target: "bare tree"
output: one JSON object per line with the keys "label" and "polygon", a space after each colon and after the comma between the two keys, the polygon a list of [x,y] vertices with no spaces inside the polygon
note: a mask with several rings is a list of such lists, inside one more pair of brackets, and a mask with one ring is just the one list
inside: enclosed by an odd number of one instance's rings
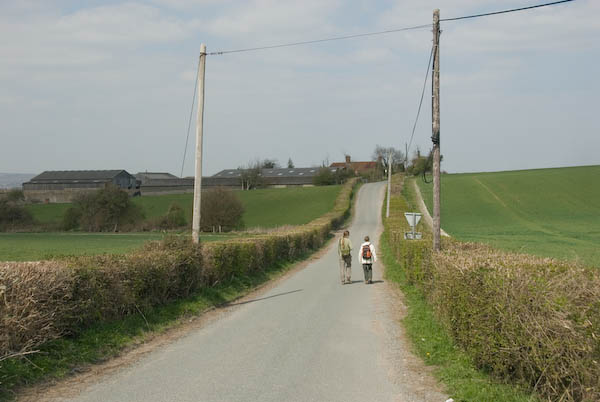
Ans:
{"label": "bare tree", "polygon": [[384,147],[377,144],[372,156],[372,159],[381,163],[381,167],[386,170],[391,163],[393,169],[398,171],[398,167],[403,166],[405,157],[403,152],[392,147]]}
{"label": "bare tree", "polygon": [[262,183],[262,170],[263,164],[260,160],[256,159],[256,160],[249,162],[246,166],[237,168],[241,171],[240,177],[242,189],[247,190],[253,189],[259,187]]}

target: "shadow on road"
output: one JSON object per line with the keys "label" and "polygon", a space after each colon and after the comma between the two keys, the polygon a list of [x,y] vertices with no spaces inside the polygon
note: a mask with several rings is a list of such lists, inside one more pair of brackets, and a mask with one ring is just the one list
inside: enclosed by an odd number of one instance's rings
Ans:
{"label": "shadow on road", "polygon": [[295,290],[281,293],[261,298],[254,299],[241,302],[224,304],[222,307],[227,307],[231,306],[242,305],[255,302],[264,300],[276,297],[278,297],[298,292],[303,291],[303,289],[297,289]]}

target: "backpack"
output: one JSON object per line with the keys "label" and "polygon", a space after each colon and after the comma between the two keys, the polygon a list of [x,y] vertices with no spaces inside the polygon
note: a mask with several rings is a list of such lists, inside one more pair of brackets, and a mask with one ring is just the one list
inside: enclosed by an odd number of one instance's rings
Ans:
{"label": "backpack", "polygon": [[370,246],[371,245],[364,245],[362,248],[362,258],[366,260],[371,259],[372,257]]}

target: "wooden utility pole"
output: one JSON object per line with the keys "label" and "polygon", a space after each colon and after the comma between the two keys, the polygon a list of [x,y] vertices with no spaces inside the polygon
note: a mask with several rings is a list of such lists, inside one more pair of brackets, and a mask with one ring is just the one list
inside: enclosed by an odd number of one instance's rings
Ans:
{"label": "wooden utility pole", "polygon": [[197,79],[198,94],[197,105],[196,132],[195,172],[194,191],[192,229],[192,238],[194,243],[198,244],[199,240],[201,211],[201,192],[202,170],[202,156],[203,134],[203,122],[205,82],[206,45],[201,43],[198,74]]}
{"label": "wooden utility pole", "polygon": [[433,49],[434,55],[433,59],[432,100],[432,121],[433,163],[433,247],[434,251],[439,251],[441,247],[440,230],[441,232],[440,211],[440,195],[441,191],[440,186],[440,111],[439,88],[440,84],[439,77],[439,39],[440,35],[439,22],[439,9],[435,9],[433,13]]}
{"label": "wooden utility pole", "polygon": [[390,210],[391,185],[392,160],[392,152],[390,151],[388,155],[388,176],[387,197],[386,218],[389,218]]}

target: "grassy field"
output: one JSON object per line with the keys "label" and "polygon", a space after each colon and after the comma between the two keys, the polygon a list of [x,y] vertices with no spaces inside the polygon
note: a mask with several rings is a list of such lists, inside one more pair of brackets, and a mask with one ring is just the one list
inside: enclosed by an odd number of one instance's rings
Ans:
{"label": "grassy field", "polygon": [[[442,227],[451,235],[460,240],[484,242],[508,250],[564,259],[579,260],[586,264],[600,268],[600,166],[578,167],[468,174],[451,174],[442,176]],[[432,198],[432,185],[417,179],[426,204],[431,212]]]}
{"label": "grassy field", "polygon": [[[149,241],[162,239],[165,234],[156,232],[154,233],[0,233],[0,261],[32,261],[72,255],[94,255],[108,253],[124,253],[140,247],[145,243]],[[201,236],[201,241],[205,242],[227,239],[236,236],[227,234],[215,235],[205,234]]]}
{"label": "grassy field", "polygon": [[[123,253],[138,247],[147,241],[161,239],[164,235],[160,233],[126,233],[122,234],[72,233],[0,233],[0,261],[16,261],[45,259],[58,256],[71,255],[111,253]],[[247,229],[251,229],[304,224],[322,215],[332,209],[341,186],[325,186],[323,187],[268,189],[236,192],[245,206],[244,221]],[[192,194],[175,194],[177,195],[146,196],[133,199],[144,209],[147,219],[164,215],[171,204],[175,202],[184,207],[189,222],[192,218]],[[28,207],[37,221],[48,224],[60,222],[64,213],[70,204],[37,204]],[[202,241],[209,241],[231,237],[230,235],[202,235]]]}
{"label": "grassy field", "polygon": [[[285,225],[296,225],[306,223],[322,215],[332,209],[341,186],[326,186],[298,188],[264,189],[248,191],[235,191],[245,207],[243,218],[246,228],[252,229],[257,227],[270,228]],[[134,203],[140,205],[144,211],[146,218],[153,218],[165,215],[170,205],[175,202],[184,208],[187,220],[191,220],[192,212],[193,194],[171,194],[167,195],[147,196],[133,198]],[[65,212],[71,204],[36,204],[27,206],[36,221],[43,223],[60,223]]]}

